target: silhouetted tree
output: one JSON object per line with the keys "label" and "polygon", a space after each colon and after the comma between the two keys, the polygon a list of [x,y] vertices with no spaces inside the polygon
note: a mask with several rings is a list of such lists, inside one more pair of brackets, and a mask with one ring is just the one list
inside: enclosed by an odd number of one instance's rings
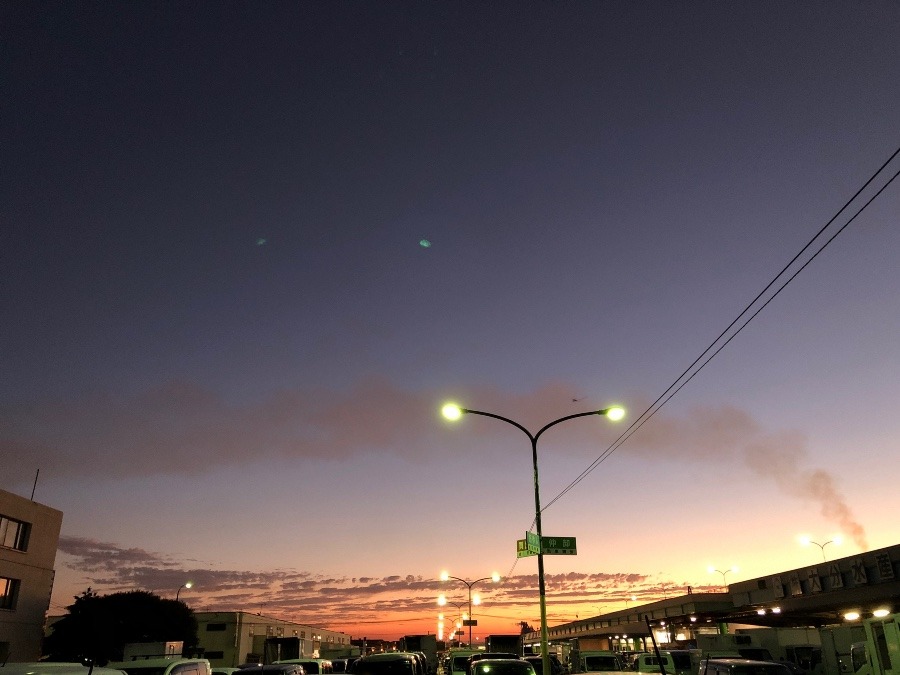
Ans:
{"label": "silhouetted tree", "polygon": [[100,596],[89,588],[67,608],[69,613],[52,625],[52,631],[45,641],[44,653],[52,661],[74,661],[90,658],[98,665],[123,659],[124,644],[135,642],[183,641],[185,652],[190,651],[198,645],[197,623],[192,610],[183,602],[163,599],[156,595],[145,591],[123,592]]}

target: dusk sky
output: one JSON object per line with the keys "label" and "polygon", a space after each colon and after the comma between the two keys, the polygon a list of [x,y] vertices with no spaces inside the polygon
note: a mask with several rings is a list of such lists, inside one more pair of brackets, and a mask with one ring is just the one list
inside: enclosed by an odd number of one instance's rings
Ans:
{"label": "dusk sky", "polygon": [[[59,614],[82,591],[148,590],[183,599],[196,610],[247,610],[372,638],[437,631],[438,593],[463,603],[466,587],[438,582],[440,571],[471,580],[500,572],[501,584],[483,583],[476,635],[517,632],[520,620],[538,626],[536,561],[516,558],[516,544],[535,519],[530,443],[520,430],[481,416],[448,423],[438,413],[446,400],[515,419],[533,430],[561,416],[621,403],[629,412],[621,423],[592,417],[567,422],[542,437],[539,451],[544,534],[577,537],[578,555],[546,557],[550,625],[676,594],[719,589],[723,578],[706,568],[738,566],[729,582],[814,564],[822,552],[796,543],[802,532],[821,542],[843,534],[829,558],[897,544],[900,365],[900,181],[893,183],[900,143],[900,4],[896,2],[465,2],[352,2],[4,2],[0,8],[0,488],[29,497],[39,470],[34,499],[64,512],[51,613]],[[792,275],[882,187],[888,186],[724,348],[644,425],[630,428],[874,174],[875,180],[787,271]]]}

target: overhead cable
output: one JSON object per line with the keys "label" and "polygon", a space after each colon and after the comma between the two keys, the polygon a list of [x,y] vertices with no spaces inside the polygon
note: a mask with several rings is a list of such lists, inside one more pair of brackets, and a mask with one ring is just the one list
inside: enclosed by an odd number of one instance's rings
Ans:
{"label": "overhead cable", "polygon": [[[640,416],[577,477],[556,496],[543,506],[542,512],[551,506],[576,486],[623,444],[690,381],[735,337],[804,269],[900,175],[899,169],[829,238],[801,265],[760,305],[751,313],[754,307],[778,282],[799,259],[876,179],[900,153],[899,147],[893,153],[831,218],[719,335]],[[725,337],[743,319],[742,323],[723,341]]]}

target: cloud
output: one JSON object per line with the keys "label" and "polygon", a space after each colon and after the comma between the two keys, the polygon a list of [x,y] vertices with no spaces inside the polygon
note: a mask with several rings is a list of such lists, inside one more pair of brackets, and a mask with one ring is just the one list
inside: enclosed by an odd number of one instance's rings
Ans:
{"label": "cloud", "polygon": [[[181,567],[166,555],[85,538],[62,536],[60,542],[61,564],[82,574],[86,584],[102,594],[137,589],[153,591],[171,599],[186,580],[194,581],[191,589],[182,589],[180,596],[197,611],[245,611],[350,632],[365,628],[370,636],[376,623],[421,622],[423,630],[433,630],[437,612],[436,597],[447,588],[440,580],[409,574],[393,574],[380,577],[334,577],[293,570],[216,570],[199,567]],[[596,573],[547,574],[546,583],[560,606],[621,602],[625,588],[646,598],[657,599],[658,584],[649,576],[631,573]],[[514,623],[521,616],[531,619],[536,610],[538,581],[536,573],[505,578],[500,584],[487,586],[481,593],[494,612],[507,612],[503,618]]]}
{"label": "cloud", "polygon": [[[343,391],[314,389],[278,391],[262,402],[235,406],[214,392],[188,381],[174,381],[134,395],[95,395],[74,400],[39,401],[0,406],[0,455],[29,458],[30,464],[17,467],[9,480],[25,483],[38,467],[57,477],[94,476],[100,467],[107,477],[146,476],[177,471],[180,475],[210,470],[211,458],[222,467],[275,458],[324,458],[337,461],[376,451],[394,454],[418,462],[431,454],[426,443],[457,444],[459,451],[472,452],[472,443],[445,432],[437,410],[446,392],[404,390],[383,378],[371,378]],[[511,411],[548,411],[548,403],[568,402],[571,388],[567,385],[550,385],[529,396],[509,396],[493,390],[472,391],[470,398]]]}
{"label": "cloud", "polygon": [[[176,470],[179,474],[200,473],[216,466],[231,466],[275,459],[318,458],[339,462],[375,452],[397,455],[411,462],[427,462],[436,448],[451,449],[456,457],[478,454],[488,442],[498,451],[511,444],[492,442],[518,432],[492,419],[469,425],[466,434],[450,433],[437,411],[440,403],[450,398],[516,419],[531,430],[573,411],[571,383],[551,383],[525,395],[484,388],[446,392],[404,389],[383,378],[370,378],[346,390],[283,390],[256,404],[236,405],[193,383],[178,380],[131,396],[97,396],[71,401],[46,401],[0,407],[0,456],[28,457],[32,464],[9,462],[9,480],[26,485],[35,466],[58,478],[95,476],[100,469],[107,478],[155,475]],[[766,431],[748,412],[725,405],[697,408],[682,417],[655,414],[618,452],[676,461],[738,463],[791,496],[817,504],[823,516],[833,522],[863,550],[868,548],[864,531],[840,490],[836,478],[824,469],[810,465],[806,438],[797,431]],[[552,430],[557,453],[592,460],[611,444],[624,426],[584,422],[562,425]],[[612,402],[581,399],[576,409],[602,408]],[[632,401],[633,415],[644,408]]]}

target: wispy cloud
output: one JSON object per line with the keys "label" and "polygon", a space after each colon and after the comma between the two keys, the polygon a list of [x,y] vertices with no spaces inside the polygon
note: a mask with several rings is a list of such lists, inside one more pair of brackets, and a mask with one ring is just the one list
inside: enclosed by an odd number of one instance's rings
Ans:
{"label": "wispy cloud", "polygon": [[[432,461],[434,447],[452,448],[458,456],[477,453],[484,443],[513,433],[505,425],[485,420],[471,425],[466,434],[450,434],[438,417],[437,406],[451,394],[473,407],[509,415],[534,430],[555,417],[571,413],[573,385],[554,382],[525,395],[484,388],[451,392],[405,390],[382,378],[372,378],[346,390],[283,390],[256,404],[238,406],[193,383],[178,381],[132,396],[99,396],[71,401],[39,402],[0,407],[0,455],[25,457],[57,478],[95,475],[99,466],[107,478],[156,475],[176,470],[181,474],[200,473],[216,466],[232,466],[278,458],[324,458],[341,461],[376,452],[396,455],[411,461]],[[627,442],[619,452],[690,462],[725,462],[741,466],[757,478],[774,484],[787,495],[817,504],[824,517],[832,521],[862,549],[868,549],[864,531],[831,473],[811,463],[807,440],[800,431],[766,429],[745,411],[725,405],[695,409],[680,418],[659,413]],[[566,424],[552,432],[560,439],[559,452],[591,460],[616,438],[620,425]],[[19,461],[8,465],[10,481],[26,482],[32,469]],[[605,406],[611,402],[584,400],[578,403],[579,410]],[[498,451],[508,444],[492,445]]]}
{"label": "wispy cloud", "polygon": [[[105,593],[136,589],[151,590],[169,598],[188,579],[194,582],[193,589],[182,591],[181,597],[198,611],[245,611],[355,633],[363,629],[373,636],[374,624],[389,622],[420,622],[423,630],[433,630],[438,610],[435,598],[446,589],[439,580],[410,574],[380,576],[337,577],[292,570],[252,571],[181,567],[165,555],[139,549],[120,547],[113,543],[65,536],[60,539],[61,564],[78,571],[94,590]],[[626,589],[648,599],[662,598],[663,588],[649,576],[631,573],[600,573],[548,574],[545,581],[554,594],[554,604],[560,607],[621,601]],[[533,620],[536,609],[538,580],[535,573],[510,577],[483,591],[496,615],[500,606],[511,625],[521,619]]]}

